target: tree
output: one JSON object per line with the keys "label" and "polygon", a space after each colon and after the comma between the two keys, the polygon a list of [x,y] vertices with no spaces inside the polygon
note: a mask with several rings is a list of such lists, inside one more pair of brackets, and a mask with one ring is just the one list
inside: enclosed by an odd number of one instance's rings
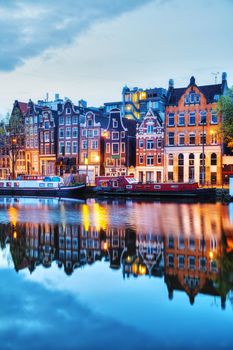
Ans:
{"label": "tree", "polygon": [[11,164],[12,178],[15,179],[16,169],[16,164],[18,157],[19,159],[20,150],[22,150],[24,146],[24,141],[25,137],[24,132],[24,123],[23,116],[19,108],[15,106],[10,117],[0,122],[0,140],[1,156],[7,156],[10,158]]}
{"label": "tree", "polygon": [[232,149],[233,147],[233,86],[232,88],[228,90],[228,94],[224,96],[221,96],[218,102],[217,109],[219,114],[222,115],[222,128],[221,132],[223,136],[223,139],[227,146],[228,147]]}

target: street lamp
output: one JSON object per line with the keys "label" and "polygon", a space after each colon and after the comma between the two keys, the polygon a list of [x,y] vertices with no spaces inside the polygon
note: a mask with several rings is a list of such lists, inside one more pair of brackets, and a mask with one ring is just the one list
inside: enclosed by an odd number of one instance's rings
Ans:
{"label": "street lamp", "polygon": [[201,119],[202,127],[202,158],[201,175],[201,179],[202,181],[201,182],[203,187],[205,184],[205,155],[204,150],[205,152],[204,147],[205,143],[204,134],[204,125],[206,122],[206,117],[204,116],[203,115]]}

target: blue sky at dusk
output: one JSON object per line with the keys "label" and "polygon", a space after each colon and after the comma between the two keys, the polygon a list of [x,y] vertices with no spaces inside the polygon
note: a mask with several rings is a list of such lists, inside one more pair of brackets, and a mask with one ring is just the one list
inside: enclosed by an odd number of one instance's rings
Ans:
{"label": "blue sky at dusk", "polygon": [[158,86],[167,87],[169,78],[173,78],[177,87],[187,86],[191,75],[195,75],[197,84],[214,84],[214,73],[219,72],[218,77],[220,83],[222,71],[227,71],[229,87],[233,84],[233,69],[232,65],[233,49],[233,31],[232,26],[233,0],[198,0],[194,1],[172,0],[119,0],[115,1],[103,0],[41,0],[37,1],[27,0],[0,0],[0,42],[1,46],[0,67],[1,92],[0,97],[0,110],[1,116],[11,110],[14,99],[27,102],[30,98],[34,101],[45,98],[47,91],[51,100],[57,92],[62,97],[70,97],[75,104],[79,99],[85,99],[90,106],[98,106],[108,101],[121,100],[121,91],[123,86],[148,88]]}

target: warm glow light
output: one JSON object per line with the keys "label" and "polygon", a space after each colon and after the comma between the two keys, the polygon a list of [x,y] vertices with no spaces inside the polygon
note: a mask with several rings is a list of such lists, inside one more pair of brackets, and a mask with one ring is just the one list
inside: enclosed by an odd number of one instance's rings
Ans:
{"label": "warm glow light", "polygon": [[17,232],[15,230],[13,233],[13,238],[16,239],[17,237]]}
{"label": "warm glow light", "polygon": [[145,275],[146,273],[146,267],[140,264],[139,267],[139,271],[137,272],[141,275]]}
{"label": "warm glow light", "polygon": [[99,162],[100,157],[98,156],[100,155],[96,155],[95,157],[95,161],[98,162]]}
{"label": "warm glow light", "polygon": [[85,158],[85,165],[88,165],[88,158]]}
{"label": "warm glow light", "polygon": [[126,260],[129,264],[132,260],[133,259],[129,256],[127,256]]}
{"label": "warm glow light", "polygon": [[106,229],[107,216],[107,212],[105,207],[102,206],[98,203],[94,203],[93,205],[93,209],[94,225],[98,231],[101,229]]}
{"label": "warm glow light", "polygon": [[103,247],[104,250],[107,250],[108,248],[108,243],[106,242],[104,242]]}
{"label": "warm glow light", "polygon": [[15,208],[11,206],[10,208],[9,206],[8,213],[10,221],[10,223],[14,226],[15,226],[18,220],[18,210]]}
{"label": "warm glow light", "polygon": [[89,206],[85,204],[82,207],[82,219],[85,231],[88,231],[90,224],[90,213]]}
{"label": "warm glow light", "polygon": [[210,259],[213,259],[214,255],[212,251],[210,251],[209,254]]}

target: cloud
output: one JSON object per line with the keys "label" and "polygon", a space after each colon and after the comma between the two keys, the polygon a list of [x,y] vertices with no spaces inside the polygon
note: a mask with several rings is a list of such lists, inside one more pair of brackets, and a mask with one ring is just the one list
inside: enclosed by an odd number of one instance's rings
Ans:
{"label": "cloud", "polygon": [[101,315],[89,309],[88,306],[80,302],[78,298],[69,293],[50,290],[46,289],[35,283],[23,280],[22,275],[16,275],[15,272],[8,270],[0,270],[0,298],[1,302],[0,325],[0,338],[1,348],[23,350],[32,349],[36,350],[45,349],[102,349],[141,349],[143,344],[143,349],[153,349],[153,338],[149,335],[144,333],[133,327],[127,326],[106,316]]}
{"label": "cloud", "polygon": [[151,1],[152,0],[119,0],[115,1],[103,0],[49,0],[41,0],[37,3],[30,0],[20,0],[16,1],[12,0],[0,0],[0,44],[1,48],[0,65],[0,70],[5,71],[9,71],[24,63],[27,59],[41,54],[48,49],[52,48],[63,47],[73,42],[74,39],[96,22],[112,18],[134,9]]}

